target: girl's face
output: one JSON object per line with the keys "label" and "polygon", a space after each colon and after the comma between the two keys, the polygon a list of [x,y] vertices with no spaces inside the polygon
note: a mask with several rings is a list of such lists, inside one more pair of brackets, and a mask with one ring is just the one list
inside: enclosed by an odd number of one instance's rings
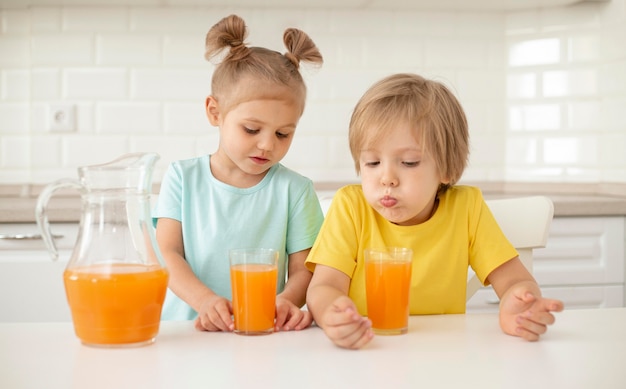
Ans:
{"label": "girl's face", "polygon": [[301,105],[288,98],[266,99],[252,100],[240,103],[223,115],[220,111],[218,103],[211,95],[206,102],[207,114],[211,123],[219,127],[220,135],[219,147],[217,151],[211,158],[211,168],[214,175],[218,180],[237,187],[251,187],[262,180],[269,168],[281,161],[286,154],[291,144],[302,111]]}
{"label": "girl's face", "polygon": [[375,143],[366,147],[361,153],[359,162],[364,194],[369,204],[384,218],[398,225],[414,225],[422,223],[428,220],[434,211],[436,196],[440,184],[450,182],[444,178],[440,177],[432,158],[424,153],[413,128],[405,124],[397,126]]}

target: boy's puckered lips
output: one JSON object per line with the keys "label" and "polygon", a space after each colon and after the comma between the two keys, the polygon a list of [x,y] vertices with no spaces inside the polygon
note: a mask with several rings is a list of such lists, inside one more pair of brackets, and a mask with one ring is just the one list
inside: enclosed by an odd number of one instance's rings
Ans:
{"label": "boy's puckered lips", "polygon": [[397,199],[394,198],[390,196],[386,195],[380,200],[380,204],[384,207],[389,208],[395,206],[397,203]]}

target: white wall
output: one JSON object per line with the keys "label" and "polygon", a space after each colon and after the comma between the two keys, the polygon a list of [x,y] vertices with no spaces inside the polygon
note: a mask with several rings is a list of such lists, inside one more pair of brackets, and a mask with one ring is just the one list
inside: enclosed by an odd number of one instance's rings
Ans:
{"label": "white wall", "polygon": [[626,182],[626,1],[614,0],[608,4],[590,4],[558,9],[510,14],[506,18],[508,114],[506,144],[505,177],[512,180],[534,180],[564,182]]}
{"label": "white wall", "polygon": [[[239,13],[249,24],[250,43],[283,51],[282,30],[292,26],[307,31],[320,48],[326,60],[321,70],[304,69],[310,96],[294,142],[284,163],[317,181],[351,181],[356,179],[347,145],[347,124],[353,106],[369,84],[390,73],[408,71],[439,79],[454,89],[467,110],[472,138],[472,157],[464,179],[478,181],[626,182],[626,64],[626,0],[614,0],[608,3],[581,5],[565,8],[509,13],[470,13],[348,10],[276,10],[187,7],[37,7],[0,10],[0,183],[46,183],[61,177],[75,177],[77,166],[104,162],[130,151],[157,151],[162,157],[154,177],[157,182],[169,161],[214,152],[218,133],[205,119],[203,104],[209,89],[212,66],[203,59],[204,37],[211,25],[229,13]],[[77,132],[49,133],[47,111],[50,104],[67,103],[76,106]]]}

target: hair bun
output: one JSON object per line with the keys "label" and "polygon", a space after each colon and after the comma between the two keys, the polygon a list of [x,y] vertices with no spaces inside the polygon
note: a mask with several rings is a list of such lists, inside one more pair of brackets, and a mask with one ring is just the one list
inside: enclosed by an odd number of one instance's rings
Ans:
{"label": "hair bun", "polygon": [[317,47],[307,34],[300,30],[295,28],[289,28],[284,31],[283,37],[283,41],[287,50],[287,51],[284,55],[294,64],[296,68],[299,68],[300,62],[303,61],[315,64],[319,64],[323,63],[323,59]]}
{"label": "hair bun", "polygon": [[[237,60],[243,58],[249,54],[249,49],[246,45],[245,40],[247,36],[247,29],[245,23],[242,18],[236,15],[231,15],[224,18],[214,25],[208,32],[206,36],[205,47],[205,59],[214,63],[215,57],[224,55],[222,60]],[[225,51],[231,49],[227,52]]]}

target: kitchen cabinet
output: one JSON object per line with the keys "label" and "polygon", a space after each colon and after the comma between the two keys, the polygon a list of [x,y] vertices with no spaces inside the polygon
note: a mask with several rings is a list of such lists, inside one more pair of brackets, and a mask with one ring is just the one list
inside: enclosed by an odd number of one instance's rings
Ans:
{"label": "kitchen cabinet", "polygon": [[[543,296],[563,299],[566,309],[620,307],[624,306],[625,296],[625,266],[626,216],[610,216],[596,217],[586,216],[584,217],[555,217],[551,226],[548,241],[545,248],[534,250],[533,273],[542,290]],[[468,301],[467,312],[486,312],[498,310],[498,300],[491,286],[480,290]]]}
{"label": "kitchen cabinet", "polygon": [[66,321],[72,320],[66,300],[62,275],[75,243],[78,230],[78,223],[51,223],[51,230],[54,235],[59,236],[55,241],[59,250],[59,260],[53,261],[41,239],[25,237],[39,234],[36,224],[32,223],[8,223],[0,225],[0,233],[3,237],[0,242],[0,322],[17,322],[26,321],[33,322]]}

